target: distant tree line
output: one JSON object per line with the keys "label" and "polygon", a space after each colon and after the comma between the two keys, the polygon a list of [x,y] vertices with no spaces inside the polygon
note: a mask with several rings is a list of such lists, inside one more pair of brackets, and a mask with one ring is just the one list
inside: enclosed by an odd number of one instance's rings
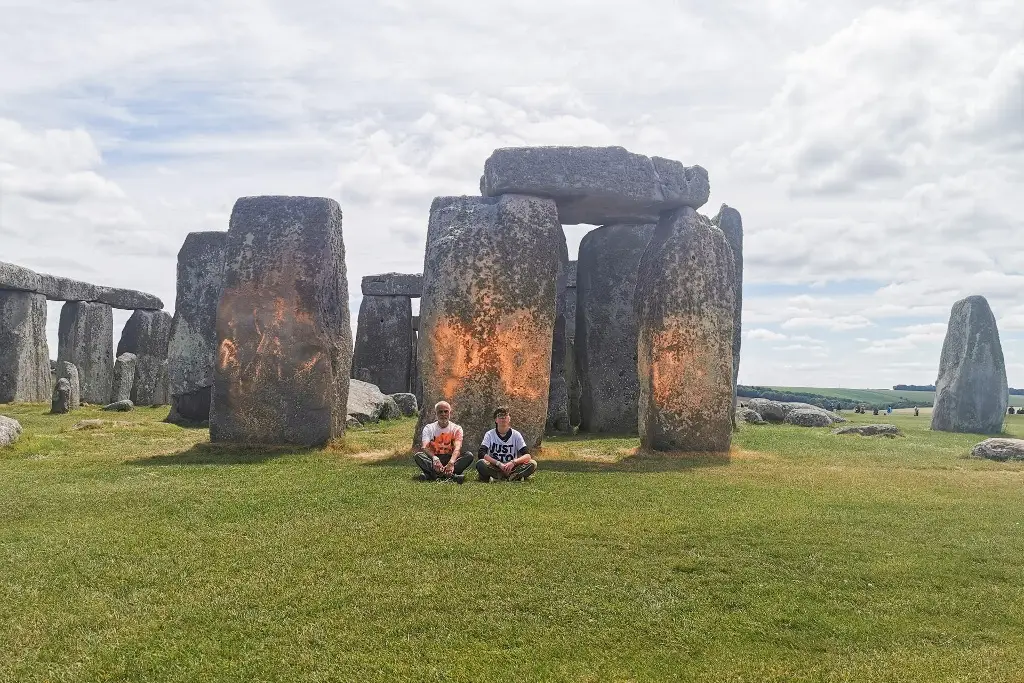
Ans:
{"label": "distant tree line", "polygon": [[803,402],[831,410],[837,407],[846,410],[851,410],[857,406],[862,405],[868,408],[876,408],[883,409],[890,405],[894,408],[926,407],[933,405],[931,399],[910,399],[893,396],[892,401],[879,401],[857,400],[847,397],[822,394],[780,391],[766,387],[737,385],[737,395],[742,398],[763,398],[771,400],[789,402]]}
{"label": "distant tree line", "polygon": [[[928,391],[935,392],[935,385],[917,385],[899,384],[892,387],[894,391]],[[1007,391],[1011,395],[1024,395],[1024,389],[1011,388]]]}

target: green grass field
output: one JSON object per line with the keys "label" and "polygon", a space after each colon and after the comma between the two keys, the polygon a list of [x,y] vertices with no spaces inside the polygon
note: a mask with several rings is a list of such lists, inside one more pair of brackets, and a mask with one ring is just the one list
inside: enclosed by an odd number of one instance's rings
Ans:
{"label": "green grass field", "polygon": [[[931,433],[926,417],[890,416],[908,435],[899,439],[839,437],[824,429],[744,426],[729,457],[635,456],[636,439],[565,437],[547,441],[535,480],[524,484],[428,484],[412,482],[413,468],[404,452],[414,421],[351,430],[344,443],[312,452],[211,447],[207,432],[162,424],[166,408],[111,415],[86,408],[70,416],[49,416],[42,405],[2,406],[26,428],[20,443],[0,454],[0,681],[526,681],[1024,681],[1024,464],[1000,464],[966,457],[979,436]],[[92,430],[72,430],[76,420],[101,417],[117,421]],[[1009,416],[1006,431],[1024,437],[1024,416]]]}
{"label": "green grass field", "polygon": [[[864,403],[868,405],[884,405],[904,399],[912,401],[923,401],[932,402],[934,398],[934,392],[928,391],[897,391],[889,389],[853,389],[809,387],[780,387],[772,386],[771,389],[784,392],[809,393],[828,397],[841,398]],[[1024,396],[1018,395],[1009,395],[1009,405],[1016,406],[1024,406]]]}

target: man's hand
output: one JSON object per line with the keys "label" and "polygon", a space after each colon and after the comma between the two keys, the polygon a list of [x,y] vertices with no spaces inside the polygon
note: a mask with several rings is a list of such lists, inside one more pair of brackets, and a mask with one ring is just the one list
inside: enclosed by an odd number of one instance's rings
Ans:
{"label": "man's hand", "polygon": [[439,458],[435,455],[432,460],[433,467],[434,471],[439,473],[443,471],[443,466]]}
{"label": "man's hand", "polygon": [[512,461],[501,464],[501,470],[506,477],[509,476],[512,470],[515,466],[515,463]]}
{"label": "man's hand", "polygon": [[445,465],[443,470],[446,475],[452,475],[454,472],[454,456],[447,465]]}

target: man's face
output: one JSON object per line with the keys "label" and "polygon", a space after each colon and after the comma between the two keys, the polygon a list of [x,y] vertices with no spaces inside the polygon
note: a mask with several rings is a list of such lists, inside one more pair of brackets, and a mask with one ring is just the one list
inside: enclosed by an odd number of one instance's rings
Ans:
{"label": "man's face", "polygon": [[503,414],[505,415],[498,415],[495,419],[499,433],[507,433],[511,427],[511,418],[510,414]]}
{"label": "man's face", "polygon": [[437,407],[435,411],[438,423],[442,427],[446,426],[451,416],[451,407],[443,405]]}

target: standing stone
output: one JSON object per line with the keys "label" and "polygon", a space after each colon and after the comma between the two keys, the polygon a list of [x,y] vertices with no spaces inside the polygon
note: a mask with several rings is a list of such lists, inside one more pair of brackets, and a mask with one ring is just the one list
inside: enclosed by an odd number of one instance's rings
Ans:
{"label": "standing stone", "polygon": [[68,379],[71,391],[71,410],[77,410],[81,404],[80,383],[78,369],[74,364],[66,361],[56,362],[56,372],[57,382],[61,379]]}
{"label": "standing stone", "polygon": [[419,362],[424,391],[416,440],[425,421],[433,421],[433,405],[442,399],[453,403],[455,420],[464,428],[466,449],[475,452],[486,431],[493,427],[493,408],[503,404],[510,408],[514,425],[533,449],[541,444],[546,420],[552,341],[556,310],[556,281],[561,257],[566,251],[565,239],[553,200],[517,195],[494,197],[439,197],[432,203],[425,262],[423,295],[420,312]]}
{"label": "standing stone", "polygon": [[581,383],[580,426],[582,431],[598,433],[636,434],[637,430],[639,383],[637,376],[637,322],[634,306],[634,294],[641,260],[655,230],[655,225],[616,224],[600,227],[585,235],[579,246],[575,348]]}
{"label": "standing stone", "polygon": [[210,423],[211,441],[317,446],[344,434],[352,347],[341,208],[331,199],[308,197],[267,196],[239,198],[232,211],[225,255],[225,281],[217,315],[218,352]]}
{"label": "standing stone", "polygon": [[382,296],[364,295],[359,309],[358,322],[352,366],[354,378],[377,385],[384,394],[407,392],[411,386],[411,369],[413,332],[411,299],[407,296]]}
{"label": "standing stone", "polygon": [[[721,205],[719,213],[712,219],[712,223],[721,230],[729,244],[732,254],[735,268],[734,291],[734,318],[733,355],[733,385],[735,390],[737,386],[742,330],[741,322],[742,314],[743,249],[743,230],[741,213],[725,204]],[[735,429],[735,421],[737,398],[734,393],[733,406],[733,420]]]}
{"label": "standing stone", "polygon": [[953,305],[941,353],[932,417],[931,428],[938,431],[993,434],[1001,432],[1008,402],[1008,388],[1003,354],[995,318],[986,299],[981,296],[969,296]]}
{"label": "standing stone", "polygon": [[728,451],[732,435],[734,290],[735,268],[732,254],[724,234],[690,207],[663,214],[640,263],[635,299],[638,320],[639,428],[642,447],[660,451]]}
{"label": "standing stone", "polygon": [[146,406],[159,405],[156,395],[157,386],[162,365],[167,359],[168,346],[172,321],[172,316],[164,311],[135,310],[125,325],[117,349],[118,356],[127,352],[134,353],[138,359],[130,398],[135,406]]}
{"label": "standing stone", "polygon": [[568,396],[569,418],[571,425],[575,427],[580,425],[580,407],[581,389],[575,347],[577,296],[577,261],[570,261],[568,265],[564,307],[565,315],[566,345],[565,368],[565,374]]}
{"label": "standing stone", "polygon": [[97,405],[106,405],[111,392],[113,368],[113,319],[111,306],[105,304],[89,302],[66,302],[61,308],[58,336],[58,362],[67,361],[75,365],[79,373],[81,401]]}
{"label": "standing stone", "polygon": [[419,332],[414,330],[412,337],[411,362],[411,369],[410,373],[411,379],[411,392],[416,397],[417,405],[422,405],[422,381],[420,376],[420,372],[418,356]]}
{"label": "standing stone", "polygon": [[556,284],[558,293],[556,304],[556,314],[552,345],[551,367],[548,402],[548,413],[546,427],[547,433],[572,433],[572,427],[569,420],[568,391],[565,373],[566,338],[565,295],[568,272],[568,257],[564,253],[560,264]]}
{"label": "standing stone", "polygon": [[217,343],[217,308],[224,282],[226,232],[194,232],[188,234],[178,254],[175,310],[168,347],[168,389],[171,396],[171,412],[167,419],[172,422],[206,422],[209,418]]}
{"label": "standing stone", "polygon": [[18,291],[0,290],[0,403],[17,402],[44,402],[50,398],[51,379],[49,353],[46,335],[46,299],[42,295]]}
{"label": "standing stone", "polygon": [[72,390],[70,382],[67,378],[60,378],[57,382],[54,390],[51,402],[51,414],[65,414],[71,412],[72,408]]}
{"label": "standing stone", "polygon": [[170,404],[168,363],[166,359],[157,367],[156,380],[154,386],[151,406],[164,406]]}
{"label": "standing stone", "polygon": [[111,395],[108,402],[113,403],[129,400],[133,392],[133,385],[136,377],[138,361],[136,354],[128,352],[118,354],[114,364]]}

